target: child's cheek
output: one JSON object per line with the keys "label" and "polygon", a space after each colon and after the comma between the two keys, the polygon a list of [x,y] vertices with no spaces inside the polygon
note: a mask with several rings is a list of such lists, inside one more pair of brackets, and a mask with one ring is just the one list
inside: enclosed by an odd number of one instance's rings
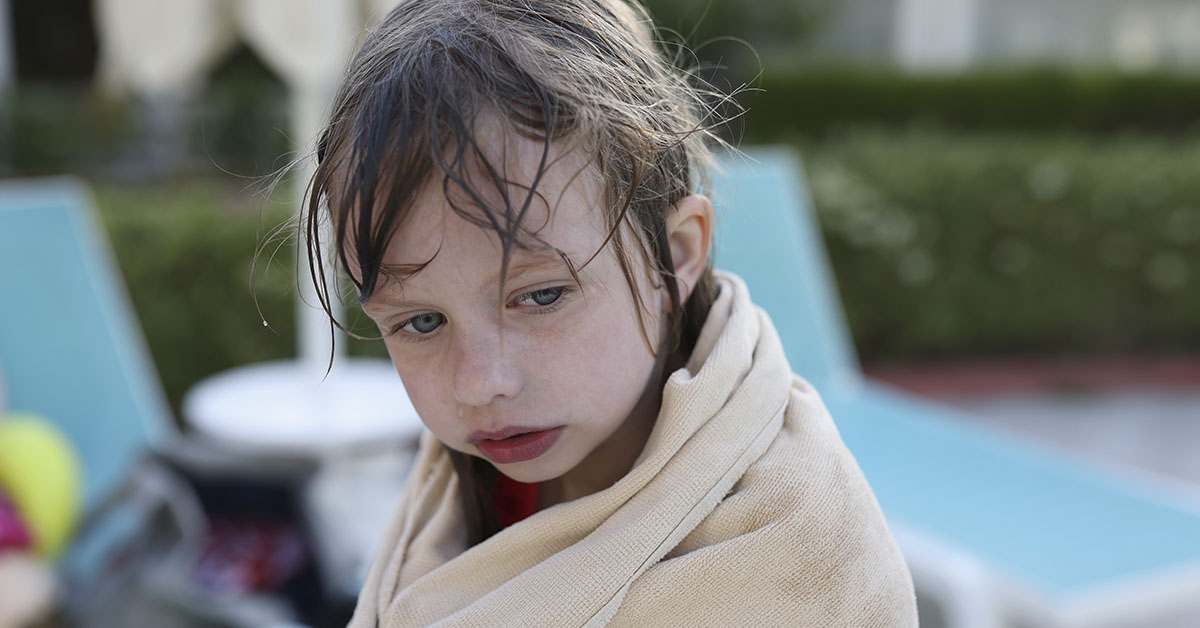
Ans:
{"label": "child's cheek", "polygon": [[[544,365],[545,373],[555,380],[554,386],[577,401],[588,400],[594,404],[626,406],[639,395],[652,367],[654,358],[642,337],[638,323],[629,313],[629,308],[618,299],[604,301],[592,299],[587,310],[575,319],[554,342],[555,349],[547,358]],[[599,410],[598,406],[584,410]]]}
{"label": "child's cheek", "polygon": [[388,350],[406,391],[422,421],[439,437],[446,437],[447,422],[455,418],[452,376],[443,357],[418,345],[414,346],[401,340],[388,340]]}

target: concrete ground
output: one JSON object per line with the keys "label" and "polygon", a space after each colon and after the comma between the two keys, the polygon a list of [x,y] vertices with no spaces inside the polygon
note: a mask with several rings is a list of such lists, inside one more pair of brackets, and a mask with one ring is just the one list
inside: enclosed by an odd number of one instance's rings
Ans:
{"label": "concrete ground", "polygon": [[1072,392],[1023,392],[1003,394],[944,396],[942,400],[965,411],[981,422],[1023,437],[1066,450],[1098,462],[1150,473],[1169,480],[1177,480],[1195,487],[1200,495],[1200,390],[1157,389],[1143,388]]}
{"label": "concrete ground", "polygon": [[868,369],[868,374],[920,395],[934,398],[963,410],[979,421],[1024,438],[1059,448],[1102,463],[1150,473],[1195,487],[1200,495],[1200,356],[1168,359],[1112,359],[1081,362],[1018,361],[958,363],[928,366]]}

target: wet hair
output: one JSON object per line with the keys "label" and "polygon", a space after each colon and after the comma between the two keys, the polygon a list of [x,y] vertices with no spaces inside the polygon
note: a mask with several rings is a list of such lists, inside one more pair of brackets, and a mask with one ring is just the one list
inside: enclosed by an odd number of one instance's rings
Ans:
{"label": "wet hair", "polygon": [[[330,220],[338,265],[356,269],[350,278],[364,302],[391,276],[417,273],[423,265],[398,269],[385,267],[382,259],[398,226],[413,209],[414,198],[429,184],[438,184],[454,212],[482,228],[495,231],[502,249],[502,283],[513,250],[555,250],[525,223],[526,211],[538,196],[537,184],[550,166],[552,143],[585,153],[601,181],[607,239],[634,296],[641,328],[653,351],[690,352],[713,298],[711,269],[707,269],[685,303],[680,302],[665,225],[674,204],[695,191],[704,191],[712,156],[714,107],[706,105],[708,90],[665,60],[645,10],[620,0],[406,0],[369,31],[350,64],[336,95],[329,124],[317,138],[317,162],[301,223],[311,272],[322,305],[332,318],[331,295],[318,242],[324,220]],[[491,503],[495,468],[473,456],[450,451],[461,485],[471,545],[499,530]],[[503,165],[490,162],[481,123],[493,120],[542,145],[541,160],[530,182],[506,181]],[[638,276],[646,270],[667,289],[671,303],[666,348],[647,336]],[[573,262],[558,252],[574,274]]]}

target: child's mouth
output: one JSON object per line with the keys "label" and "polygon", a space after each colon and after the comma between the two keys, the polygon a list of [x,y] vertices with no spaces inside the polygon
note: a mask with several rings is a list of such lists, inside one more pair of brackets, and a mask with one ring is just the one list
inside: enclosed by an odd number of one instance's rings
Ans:
{"label": "child's mouth", "polygon": [[476,447],[484,457],[497,464],[509,464],[533,459],[542,455],[554,445],[562,434],[564,426],[538,431],[524,433],[501,439],[483,439],[476,443]]}

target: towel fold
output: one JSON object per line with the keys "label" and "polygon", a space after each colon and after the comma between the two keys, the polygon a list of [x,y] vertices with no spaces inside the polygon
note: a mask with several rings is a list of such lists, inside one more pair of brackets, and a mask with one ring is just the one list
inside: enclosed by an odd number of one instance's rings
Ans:
{"label": "towel fold", "polygon": [[444,445],[425,433],[398,512],[376,556],[350,626],[651,626],[917,626],[911,579],[871,491],[814,389],[791,372],[769,316],[752,304],[744,283],[734,275],[716,272],[718,294],[687,365],[668,377],[655,427],[631,471],[610,488],[542,511],[467,549],[456,475]]}

